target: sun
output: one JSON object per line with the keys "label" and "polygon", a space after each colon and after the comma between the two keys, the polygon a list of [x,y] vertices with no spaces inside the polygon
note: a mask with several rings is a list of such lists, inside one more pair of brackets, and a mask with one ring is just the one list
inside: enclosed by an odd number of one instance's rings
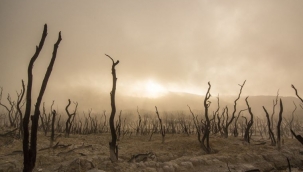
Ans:
{"label": "sun", "polygon": [[159,97],[164,95],[167,91],[163,86],[152,80],[147,80],[149,81],[146,81],[144,85],[145,85],[144,94],[146,97],[155,98]]}

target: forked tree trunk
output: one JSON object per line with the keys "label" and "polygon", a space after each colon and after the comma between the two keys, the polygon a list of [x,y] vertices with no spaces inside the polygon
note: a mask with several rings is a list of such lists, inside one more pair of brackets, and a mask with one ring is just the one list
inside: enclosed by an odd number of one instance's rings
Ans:
{"label": "forked tree trunk", "polygon": [[[23,147],[24,161],[24,165],[23,172],[32,172],[35,166],[37,149],[37,134],[38,124],[40,112],[40,107],[43,96],[48,82],[48,80],[51,74],[52,70],[56,57],[58,47],[62,39],[61,38],[61,32],[59,32],[59,36],[57,41],[54,45],[54,48],[51,60],[46,72],[45,76],[43,80],[42,84],[37,100],[35,107],[34,115],[32,116],[31,117],[32,123],[31,130],[31,134],[29,131],[29,121],[31,110],[31,96],[33,76],[32,71],[33,66],[35,61],[38,57],[40,52],[41,51],[44,44],[45,39],[47,35],[47,25],[45,24],[41,40],[39,46],[36,47],[36,51],[34,55],[31,59],[28,68],[28,81],[26,97],[26,107],[23,122],[24,132]],[[31,135],[30,140],[29,137],[30,133]]]}
{"label": "forked tree trunk", "polygon": [[114,61],[109,55],[105,55],[108,56],[112,61],[112,72],[113,82],[112,91],[110,92],[111,102],[111,113],[109,121],[110,127],[111,132],[112,140],[113,141],[109,142],[110,156],[110,158],[112,162],[116,162],[118,159],[118,147],[116,141],[117,143],[117,137],[115,128],[114,124],[114,120],[116,112],[115,98],[116,86],[116,82],[117,82],[115,66],[118,65],[119,61],[119,60],[115,62]]}
{"label": "forked tree trunk", "polygon": [[240,90],[240,91],[237,98],[235,99],[234,104],[234,109],[230,120],[228,122],[228,109],[226,106],[226,111],[227,117],[225,126],[223,126],[223,133],[224,131],[223,136],[226,138],[228,138],[229,133],[228,135],[228,133],[229,127],[235,117],[235,114],[237,110],[237,102],[240,98],[242,91],[243,88],[245,84],[246,80],[245,80],[242,85],[239,84],[240,88],[241,86]]}

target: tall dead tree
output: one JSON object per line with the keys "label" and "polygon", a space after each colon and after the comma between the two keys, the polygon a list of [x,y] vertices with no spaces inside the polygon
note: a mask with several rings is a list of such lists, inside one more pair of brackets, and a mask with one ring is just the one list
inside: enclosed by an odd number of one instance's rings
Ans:
{"label": "tall dead tree", "polygon": [[[32,89],[33,75],[32,71],[35,61],[38,57],[43,47],[47,33],[47,25],[45,24],[41,40],[40,41],[39,46],[36,46],[36,50],[34,54],[29,63],[28,70],[28,81],[26,95],[26,107],[23,121],[24,133],[23,145],[24,165],[23,172],[32,172],[35,166],[37,150],[37,134],[38,124],[40,113],[40,107],[43,96],[46,89],[47,84],[52,71],[53,66],[57,55],[57,50],[62,39],[61,36],[61,32],[59,32],[58,41],[54,44],[54,48],[51,60],[48,67],[42,83],[42,85],[35,106],[34,115],[31,116],[31,101]],[[31,132],[29,132],[29,123],[30,115],[32,123],[31,127]]]}
{"label": "tall dead tree", "polygon": [[247,96],[246,99],[245,99],[248,110],[249,113],[251,118],[250,119],[248,122],[245,130],[244,139],[246,142],[250,143],[250,135],[251,137],[250,133],[250,129],[252,126],[254,122],[253,118],[253,114],[251,110],[251,107],[250,107],[247,99],[249,98]]}
{"label": "tall dead tree", "polygon": [[241,86],[239,83],[240,89],[240,91],[237,98],[235,99],[234,104],[234,109],[230,120],[228,122],[228,109],[226,106],[226,111],[227,117],[225,127],[223,124],[223,136],[226,138],[228,138],[228,133],[229,127],[235,117],[235,114],[237,110],[237,102],[240,98],[242,91],[243,88],[245,84],[246,80],[245,80]]}
{"label": "tall dead tree", "polygon": [[210,82],[208,82],[208,86],[209,86],[204,99],[204,110],[205,120],[206,118],[205,124],[203,136],[201,142],[201,146],[204,151],[209,154],[210,152],[211,154],[211,150],[209,142],[210,126],[210,122],[208,113],[209,113],[208,109],[209,109],[211,102],[210,103],[209,99],[211,96],[210,92],[211,86]]}
{"label": "tall dead tree", "polygon": [[116,113],[115,96],[117,79],[116,75],[116,71],[115,67],[119,64],[119,60],[118,60],[115,62],[112,57],[108,56],[110,55],[104,54],[111,59],[112,63],[112,76],[113,80],[112,91],[110,92],[111,104],[111,114],[109,120],[110,127],[112,139],[109,143],[110,154],[110,158],[112,162],[116,162],[118,159],[118,154],[117,137],[114,122],[115,115]]}

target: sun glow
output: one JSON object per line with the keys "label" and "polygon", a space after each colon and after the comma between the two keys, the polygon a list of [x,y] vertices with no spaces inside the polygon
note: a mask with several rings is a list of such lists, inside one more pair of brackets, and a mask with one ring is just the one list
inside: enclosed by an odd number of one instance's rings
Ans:
{"label": "sun glow", "polygon": [[[128,88],[128,95],[134,96],[137,97],[141,97],[156,98],[160,97],[166,94],[169,91],[164,86],[157,82],[151,79],[147,80],[141,81],[137,81],[137,82],[131,84],[132,85],[132,86]],[[130,84],[127,84],[129,86]]]}
{"label": "sun glow", "polygon": [[165,88],[159,84],[151,80],[148,80],[145,84],[145,88],[144,92],[145,92],[144,94],[148,97],[150,97],[155,98],[163,95],[167,92]]}

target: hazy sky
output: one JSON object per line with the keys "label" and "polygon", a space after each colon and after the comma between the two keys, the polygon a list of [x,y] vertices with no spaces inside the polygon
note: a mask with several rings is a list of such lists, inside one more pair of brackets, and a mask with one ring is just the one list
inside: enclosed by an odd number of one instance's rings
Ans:
{"label": "hazy sky", "polygon": [[204,95],[207,88],[207,81],[212,83],[212,95],[233,95],[238,94],[240,84],[247,80],[243,93],[245,95],[275,95],[279,88],[281,95],[294,96],[294,92],[289,85],[294,84],[303,95],[302,65],[303,51],[303,1],[299,0],[286,1],[282,0],[224,1],[203,0],[197,1],[175,0],[145,0],[116,1],[94,0],[87,1],[69,0],[59,1],[23,0],[0,0],[0,7],[0,84],[4,89],[4,97],[9,93],[15,95],[15,91],[21,89],[21,79],[27,80],[26,74],[29,61],[35,51],[35,46],[39,43],[42,33],[44,24],[48,23],[48,35],[43,49],[34,66],[34,90],[36,95],[39,89],[53,50],[53,45],[58,37],[58,32],[62,31],[62,39],[53,70],[45,95],[48,101],[55,100],[60,98],[65,99],[79,97],[92,101],[92,97],[103,94],[108,96],[111,89],[111,61],[104,54],[108,54],[121,63],[116,67],[118,80],[117,95],[145,96],[154,97],[169,91],[178,91]]}

